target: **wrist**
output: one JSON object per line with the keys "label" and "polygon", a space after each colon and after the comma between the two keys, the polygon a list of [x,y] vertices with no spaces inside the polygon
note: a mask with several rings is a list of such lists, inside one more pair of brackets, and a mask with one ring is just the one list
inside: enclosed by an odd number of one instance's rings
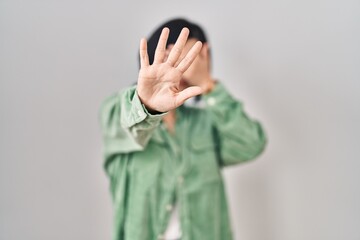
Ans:
{"label": "wrist", "polygon": [[136,94],[137,94],[140,101],[140,103],[141,103],[148,113],[152,114],[154,115],[161,114],[164,112],[160,112],[152,108],[145,102],[141,96],[141,93],[140,95],[138,90],[136,90]]}

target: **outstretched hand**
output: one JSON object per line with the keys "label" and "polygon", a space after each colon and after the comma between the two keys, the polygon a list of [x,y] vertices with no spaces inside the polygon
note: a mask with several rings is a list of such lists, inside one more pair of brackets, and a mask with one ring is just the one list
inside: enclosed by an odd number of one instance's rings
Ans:
{"label": "outstretched hand", "polygon": [[203,91],[201,87],[197,86],[192,86],[184,89],[180,89],[180,81],[184,73],[190,66],[201,50],[202,45],[201,41],[197,41],[186,55],[181,59],[180,57],[183,50],[189,34],[189,30],[187,28],[183,28],[175,44],[172,48],[168,56],[166,56],[166,45],[169,34],[169,28],[164,28],[160,36],[155,53],[154,61],[152,65],[150,65],[147,51],[147,43],[145,39],[141,39],[140,46],[140,58],[141,68],[139,72],[137,87],[137,92],[141,101],[150,112],[166,112],[176,108],[183,104],[188,98],[201,94]]}

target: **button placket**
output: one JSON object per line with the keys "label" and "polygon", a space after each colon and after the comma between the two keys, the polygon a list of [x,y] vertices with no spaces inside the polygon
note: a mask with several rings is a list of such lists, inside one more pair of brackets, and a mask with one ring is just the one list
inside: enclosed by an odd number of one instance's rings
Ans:
{"label": "button placket", "polygon": [[178,178],[178,182],[181,186],[183,184],[184,180],[183,176],[179,176]]}
{"label": "button placket", "polygon": [[170,204],[167,204],[165,208],[168,212],[172,210],[173,208],[174,207]]}
{"label": "button placket", "polygon": [[159,234],[157,238],[159,240],[164,240],[165,239],[163,234]]}

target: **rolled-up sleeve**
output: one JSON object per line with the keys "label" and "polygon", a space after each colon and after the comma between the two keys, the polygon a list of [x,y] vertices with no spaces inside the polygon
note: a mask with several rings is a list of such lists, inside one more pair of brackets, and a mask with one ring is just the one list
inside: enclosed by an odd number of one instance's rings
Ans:
{"label": "rolled-up sleeve", "polygon": [[106,159],[113,154],[122,153],[129,153],[135,151],[140,151],[144,149],[148,142],[154,130],[159,124],[162,118],[167,113],[155,114],[150,114],[141,102],[136,91],[136,86],[132,86],[122,91],[116,92],[105,99],[101,104],[99,112],[99,118],[103,139],[103,152],[105,159]]}

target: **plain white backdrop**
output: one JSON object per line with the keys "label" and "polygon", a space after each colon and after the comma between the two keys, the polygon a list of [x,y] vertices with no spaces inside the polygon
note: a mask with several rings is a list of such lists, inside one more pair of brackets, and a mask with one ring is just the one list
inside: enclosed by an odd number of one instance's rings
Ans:
{"label": "plain white backdrop", "polygon": [[207,31],[213,53],[213,73],[244,105],[247,112],[263,124],[269,137],[269,143],[265,152],[253,162],[226,169],[224,173],[236,240],[360,240],[360,152],[359,142],[360,126],[360,2],[355,0],[233,1],[178,1],[50,0],[0,0],[0,240],[32,240],[89,240],[110,239],[112,226],[112,210],[107,179],[102,168],[101,138],[98,120],[98,108],[104,97],[137,81],[137,54],[140,37],[146,36],[162,22],[172,17],[186,17],[202,25]]}

